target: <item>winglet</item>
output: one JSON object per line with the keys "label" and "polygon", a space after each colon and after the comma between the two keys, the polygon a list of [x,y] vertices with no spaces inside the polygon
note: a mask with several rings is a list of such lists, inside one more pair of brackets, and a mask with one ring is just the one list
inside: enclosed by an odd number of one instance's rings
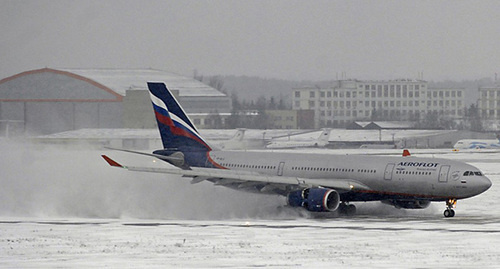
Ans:
{"label": "winglet", "polygon": [[105,155],[101,155],[110,166],[118,167],[123,168],[123,166],[118,163],[107,156]]}
{"label": "winglet", "polygon": [[411,156],[411,155],[408,149],[404,149],[403,152],[402,156],[404,157]]}

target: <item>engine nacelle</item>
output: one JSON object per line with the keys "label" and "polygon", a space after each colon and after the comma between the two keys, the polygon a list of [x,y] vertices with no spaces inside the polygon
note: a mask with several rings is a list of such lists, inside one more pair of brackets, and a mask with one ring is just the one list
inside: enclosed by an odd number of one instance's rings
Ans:
{"label": "engine nacelle", "polygon": [[287,198],[289,206],[296,207],[303,207],[309,211],[316,212],[326,212],[335,211],[338,207],[340,203],[340,197],[337,191],[331,189],[323,188],[305,188],[307,189],[299,190],[295,191],[288,194]]}
{"label": "engine nacelle", "polygon": [[381,202],[391,205],[392,205],[397,208],[414,209],[422,209],[426,208],[430,205],[431,201],[421,200],[386,200]]}

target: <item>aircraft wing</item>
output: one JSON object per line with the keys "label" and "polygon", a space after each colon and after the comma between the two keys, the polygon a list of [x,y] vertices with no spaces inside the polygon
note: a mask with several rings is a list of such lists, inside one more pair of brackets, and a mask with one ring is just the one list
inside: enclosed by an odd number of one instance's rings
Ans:
{"label": "aircraft wing", "polygon": [[106,155],[102,155],[108,164],[114,167],[123,168],[132,171],[171,174],[180,175],[184,177],[190,177],[194,179],[190,183],[198,183],[208,179],[218,185],[224,185],[236,183],[249,186],[256,184],[285,185],[291,185],[299,187],[325,187],[334,189],[340,191],[365,190],[369,190],[369,187],[361,183],[351,179],[321,179],[317,178],[313,179],[293,177],[266,175],[254,172],[232,170],[205,168],[193,168],[190,170],[185,170],[173,168],[140,167],[134,166],[124,166],[113,160]]}

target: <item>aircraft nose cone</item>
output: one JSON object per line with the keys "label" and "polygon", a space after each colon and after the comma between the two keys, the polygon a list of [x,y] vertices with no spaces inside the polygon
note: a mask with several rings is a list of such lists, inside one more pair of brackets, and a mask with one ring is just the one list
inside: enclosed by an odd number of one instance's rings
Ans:
{"label": "aircraft nose cone", "polygon": [[489,189],[492,185],[492,184],[491,180],[486,177],[480,177],[482,178],[478,178],[477,187],[477,188],[480,192],[480,193],[484,192]]}

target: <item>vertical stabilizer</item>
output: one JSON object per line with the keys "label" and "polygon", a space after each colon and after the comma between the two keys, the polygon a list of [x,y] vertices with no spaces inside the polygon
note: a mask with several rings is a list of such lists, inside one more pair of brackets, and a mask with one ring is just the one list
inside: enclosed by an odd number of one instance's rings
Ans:
{"label": "vertical stabilizer", "polygon": [[156,118],[162,141],[164,149],[175,151],[210,151],[211,149],[199,133],[173,95],[167,88],[164,83],[152,82],[148,82],[148,86],[155,116]]}
{"label": "vertical stabilizer", "polygon": [[329,142],[330,135],[331,131],[331,129],[327,128],[325,130],[324,128],[318,139],[318,145],[323,146],[327,145]]}

